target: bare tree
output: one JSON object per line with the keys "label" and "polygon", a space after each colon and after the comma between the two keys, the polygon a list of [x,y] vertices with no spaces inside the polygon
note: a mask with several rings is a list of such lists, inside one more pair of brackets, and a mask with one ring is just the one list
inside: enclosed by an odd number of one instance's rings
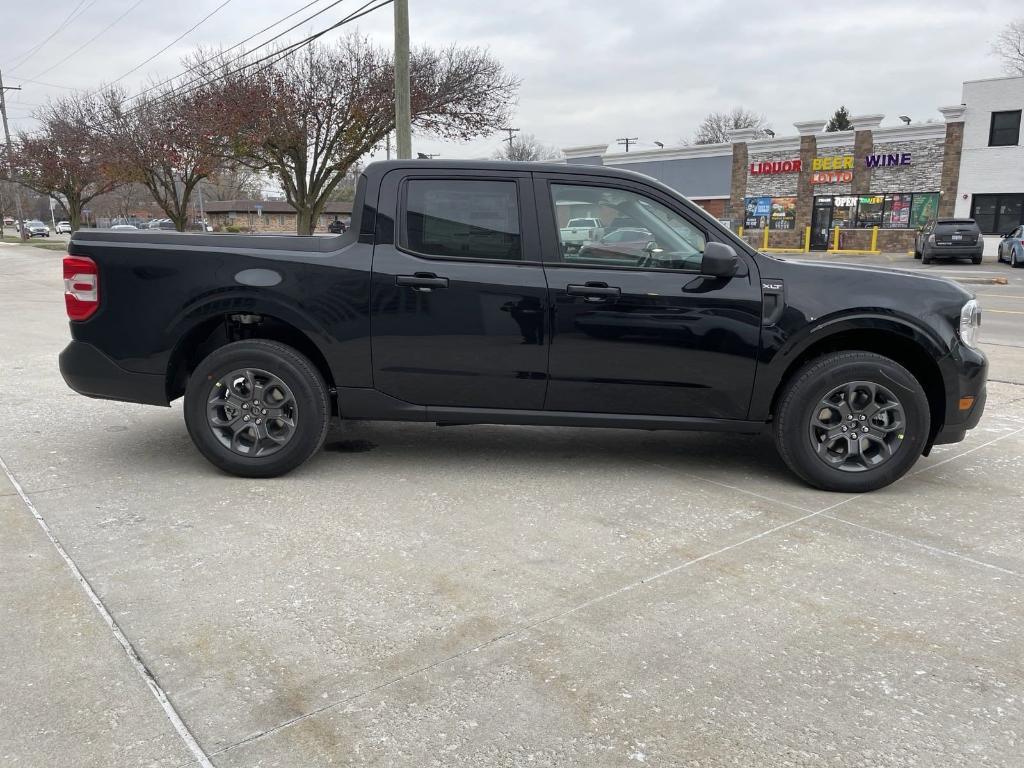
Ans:
{"label": "bare tree", "polygon": [[202,183],[202,192],[208,200],[223,201],[243,199],[259,200],[263,198],[263,188],[262,179],[258,172],[238,162],[231,162],[215,172]]}
{"label": "bare tree", "polygon": [[79,228],[83,209],[92,199],[113,189],[119,181],[102,150],[93,116],[95,105],[87,95],[72,94],[51,102],[37,113],[41,126],[31,133],[22,132],[18,137],[14,176],[17,181],[30,189],[53,199],[66,211],[73,229]]}
{"label": "bare tree", "polygon": [[[246,102],[262,111],[248,120],[249,128],[238,135],[248,148],[242,161],[279,179],[288,202],[297,210],[297,234],[312,235],[323,208],[355,163],[382,143],[388,133],[395,129],[393,98],[393,58],[390,52],[355,34],[328,46],[312,44],[268,70],[254,70],[226,80],[241,89],[260,87],[266,90],[259,100]],[[488,134],[505,122],[519,83],[505,72],[500,63],[483,49],[451,47],[440,50],[420,48],[411,55],[411,109],[414,128],[436,136],[463,140]]]}
{"label": "bare tree", "polygon": [[151,93],[145,92],[133,102],[127,100],[123,91],[111,87],[104,92],[103,109],[96,119],[104,128],[104,150],[123,181],[141,183],[179,231],[184,231],[188,222],[192,194],[199,183],[224,168],[228,158],[241,149],[236,136],[245,121],[251,119],[251,89],[245,93],[218,81],[197,86],[184,83],[168,85]]}
{"label": "bare tree", "polygon": [[1009,75],[1024,75],[1024,19],[1019,19],[1006,25],[997,36],[991,48],[992,53],[1002,61],[1004,71]]}
{"label": "bare tree", "polygon": [[770,124],[766,122],[765,116],[737,106],[729,112],[712,112],[705,117],[694,135],[693,143],[698,145],[724,143],[730,141],[729,134],[733,129],[752,128],[757,131],[756,136],[764,136],[766,130],[770,130]]}
{"label": "bare tree", "polygon": [[494,153],[493,157],[497,159],[519,161],[537,161],[558,159],[562,154],[554,147],[540,142],[533,134],[525,133],[516,134],[511,143],[504,142],[501,148]]}

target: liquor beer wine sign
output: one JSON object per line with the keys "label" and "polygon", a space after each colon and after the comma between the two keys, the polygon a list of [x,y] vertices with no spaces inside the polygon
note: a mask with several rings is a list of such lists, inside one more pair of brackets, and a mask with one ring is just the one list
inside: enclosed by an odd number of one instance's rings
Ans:
{"label": "liquor beer wine sign", "polygon": [[749,166],[749,171],[751,175],[763,175],[785,173],[799,173],[802,168],[800,159],[792,159],[790,160],[751,162]]}
{"label": "liquor beer wine sign", "polygon": [[[851,154],[841,156],[817,157],[812,160],[811,184],[828,183],[851,183],[853,178],[854,158]],[[911,162],[911,153],[870,154],[864,158],[864,165],[868,168],[875,168],[909,166]]]}

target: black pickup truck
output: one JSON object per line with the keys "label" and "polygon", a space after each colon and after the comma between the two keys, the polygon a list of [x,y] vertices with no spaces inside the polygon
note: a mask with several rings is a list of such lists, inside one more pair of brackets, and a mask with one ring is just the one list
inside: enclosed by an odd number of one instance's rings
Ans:
{"label": "black pickup truck", "polygon": [[[351,227],[344,235],[316,237],[219,235],[85,230],[73,234],[64,263],[65,295],[73,340],[60,356],[60,370],[71,388],[88,396],[165,406],[184,394],[184,417],[195,446],[215,465],[237,475],[264,477],[287,473],[319,450],[331,418],[416,421],[443,424],[518,424],[727,431],[751,434],[771,429],[780,454],[794,473],[819,488],[856,492],[879,488],[899,478],[935,444],[960,441],[982,416],[988,361],[975,345],[981,312],[970,294],[953,282],[904,272],[787,260],[759,253],[673,190],[643,175],[601,167],[497,162],[395,161],[369,165],[359,182]],[[606,225],[600,244],[575,251],[559,241],[562,225],[576,217],[600,218]]]}

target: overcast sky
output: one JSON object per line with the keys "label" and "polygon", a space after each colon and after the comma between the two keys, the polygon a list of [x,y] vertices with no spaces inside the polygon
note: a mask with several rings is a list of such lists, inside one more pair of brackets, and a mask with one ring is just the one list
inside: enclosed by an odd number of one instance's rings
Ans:
{"label": "overcast sky", "polygon": [[[692,135],[703,114],[740,105],[764,113],[779,136],[794,133],[793,121],[827,117],[842,103],[853,113],[885,113],[885,124],[897,123],[900,113],[918,120],[941,119],[936,107],[959,103],[962,80],[1000,75],[999,62],[988,54],[990,42],[1005,22],[1024,15],[1020,1],[952,0],[858,0],[846,3],[637,0],[521,0],[503,3],[480,0],[410,0],[412,44],[487,46],[522,82],[514,125],[557,147],[611,142],[622,136],[638,136],[642,147],[658,140],[670,145]],[[23,84],[23,92],[7,92],[14,127],[31,127],[30,109],[63,90],[23,80],[33,78],[52,85],[88,88],[119,77],[151,56],[220,5],[222,0],[52,0],[35,10],[16,0],[0,0],[0,63],[6,84]],[[308,0],[231,0],[191,34],[123,81],[133,87],[178,73],[180,57],[196,45],[228,47],[304,5]],[[414,135],[414,149],[450,157],[487,157],[498,145],[498,135],[460,145]],[[387,45],[392,32],[392,9],[388,6],[358,21],[358,29]],[[297,40],[301,31],[317,31],[362,2],[347,0],[289,37]],[[78,6],[81,14],[28,58],[19,60],[46,38]],[[67,61],[56,64],[130,8],[124,18]],[[332,0],[321,0],[287,24],[327,6]]]}

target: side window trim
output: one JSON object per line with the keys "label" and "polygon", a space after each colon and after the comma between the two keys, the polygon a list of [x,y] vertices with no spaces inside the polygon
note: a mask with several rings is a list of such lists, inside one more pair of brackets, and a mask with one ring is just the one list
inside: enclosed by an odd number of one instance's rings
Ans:
{"label": "side window trim", "polygon": [[[498,173],[476,174],[453,174],[442,171],[434,171],[427,173],[405,173],[398,182],[395,236],[393,245],[396,250],[426,260],[445,262],[491,263],[517,265],[541,265],[542,260],[526,258],[530,253],[535,253],[540,249],[531,230],[535,220],[531,210],[534,206],[534,191],[529,183],[530,177],[521,173],[505,175]],[[497,259],[469,256],[436,255],[417,251],[409,246],[408,234],[407,199],[409,181],[488,181],[515,184],[521,255],[522,259]]]}

